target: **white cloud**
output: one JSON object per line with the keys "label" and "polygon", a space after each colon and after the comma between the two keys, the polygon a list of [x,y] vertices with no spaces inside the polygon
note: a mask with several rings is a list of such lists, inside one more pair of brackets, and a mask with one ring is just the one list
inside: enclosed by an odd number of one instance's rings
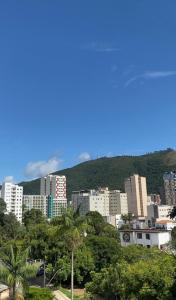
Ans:
{"label": "white cloud", "polygon": [[52,157],[47,161],[43,161],[29,162],[26,167],[25,170],[25,176],[29,178],[35,178],[44,176],[50,173],[54,172],[58,170],[61,162],[61,160],[56,157]]}
{"label": "white cloud", "polygon": [[173,71],[147,71],[143,73],[138,75],[131,78],[125,83],[125,87],[129,86],[130,85],[135,81],[139,79],[146,79],[144,80],[151,79],[156,79],[168,77],[174,76],[176,75],[176,71],[175,70]]}
{"label": "white cloud", "polygon": [[14,177],[12,176],[7,176],[4,178],[4,182],[7,182],[14,183]]}
{"label": "white cloud", "polygon": [[91,156],[88,152],[85,152],[81,153],[78,157],[79,162],[83,162],[91,160]]}
{"label": "white cloud", "polygon": [[110,52],[114,52],[119,51],[119,48],[118,48],[111,44],[96,42],[92,42],[87,44],[86,44],[81,47],[82,50],[87,50],[97,52],[106,52],[106,53]]}

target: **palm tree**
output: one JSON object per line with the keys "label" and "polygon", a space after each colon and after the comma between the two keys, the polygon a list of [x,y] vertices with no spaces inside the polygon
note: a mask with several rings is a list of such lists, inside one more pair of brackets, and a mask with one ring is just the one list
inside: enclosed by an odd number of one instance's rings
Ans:
{"label": "palm tree", "polygon": [[27,279],[30,278],[36,274],[37,266],[28,264],[27,261],[29,250],[30,249],[24,249],[20,247],[15,244],[11,245],[8,246],[0,249],[0,280],[8,285],[11,289],[11,293],[12,299],[17,299],[17,295],[21,294],[21,295],[20,299],[24,299],[23,297],[27,291],[28,285]]}
{"label": "palm tree", "polygon": [[74,253],[77,248],[82,244],[83,240],[86,235],[87,222],[86,222],[84,217],[81,217],[79,213],[79,208],[76,212],[71,208],[70,208],[62,215],[61,220],[61,227],[64,234],[64,238],[67,244],[68,248],[71,252],[71,300],[73,300],[74,279]]}

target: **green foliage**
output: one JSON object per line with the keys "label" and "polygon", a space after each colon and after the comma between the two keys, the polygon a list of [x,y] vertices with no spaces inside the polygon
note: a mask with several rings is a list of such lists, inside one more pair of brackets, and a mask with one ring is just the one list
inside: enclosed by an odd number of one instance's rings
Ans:
{"label": "green foliage", "polygon": [[117,239],[111,238],[107,236],[88,236],[86,240],[86,246],[90,248],[94,259],[95,265],[95,269],[97,270],[101,270],[101,268],[105,267],[112,263],[114,257],[120,256],[121,254],[121,248]]}
{"label": "green foliage", "polygon": [[[138,300],[167,300],[175,299],[172,293],[172,289],[175,279],[175,258],[167,254],[161,252],[155,249],[145,249],[142,256],[140,253],[139,248],[134,249],[127,247],[129,255],[131,250],[137,254],[137,257],[130,257],[129,262],[121,259],[119,263],[111,265],[107,268],[103,268],[100,272],[92,272],[92,282],[87,284],[87,290],[92,294],[103,296],[103,299]],[[125,254],[127,257],[127,249]]]}
{"label": "green foliage", "polygon": [[29,290],[29,291],[26,296],[26,300],[52,300],[53,298],[52,292],[49,289],[45,288],[30,287]]}
{"label": "green foliage", "polygon": [[46,218],[45,218],[40,210],[32,208],[31,210],[26,211],[23,215],[23,223],[26,227],[33,226],[37,224],[44,223],[46,222]]}
{"label": "green foliage", "polygon": [[0,253],[0,280],[5,283],[12,288],[12,298],[15,299],[16,295],[20,291],[24,295],[27,290],[28,286],[28,284],[27,279],[35,275],[36,273],[37,268],[35,265],[31,265],[27,263],[27,260],[29,253],[28,249],[25,249],[21,247],[17,246],[17,243],[12,245],[1,248]]}
{"label": "green foliage", "polygon": [[[74,190],[86,189],[93,188],[97,188],[97,186],[108,186],[112,189],[119,189],[124,190],[124,179],[133,174],[136,173],[147,177],[148,193],[158,193],[163,185],[163,173],[171,170],[176,168],[176,152],[171,149],[168,149],[163,151],[159,151],[139,156],[120,156],[109,158],[105,157],[98,159],[82,163],[74,167],[57,172],[53,174],[66,175],[67,177],[67,185],[68,199],[70,199],[71,192]],[[24,192],[26,194],[39,194],[39,179],[29,182],[23,182]]]}

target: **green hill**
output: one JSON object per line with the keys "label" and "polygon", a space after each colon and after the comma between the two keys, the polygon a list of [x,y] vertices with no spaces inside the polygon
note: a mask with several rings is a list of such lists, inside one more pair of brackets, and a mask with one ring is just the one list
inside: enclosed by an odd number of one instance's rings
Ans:
{"label": "green hill", "polygon": [[[53,173],[55,174],[66,175],[67,179],[67,187],[68,199],[70,199],[71,191],[76,190],[84,189],[95,188],[99,186],[107,186],[112,189],[119,189],[124,190],[124,179],[129,176],[135,173],[142,175],[147,177],[147,185],[149,193],[158,193],[163,185],[163,172],[176,169],[176,151],[170,149],[166,149],[168,150],[158,151],[139,156],[118,156],[110,158],[104,157],[98,159],[85,162],[75,166],[71,168],[66,169]],[[22,182],[24,189],[24,194],[39,194],[39,187],[40,181],[37,179],[29,182]]]}

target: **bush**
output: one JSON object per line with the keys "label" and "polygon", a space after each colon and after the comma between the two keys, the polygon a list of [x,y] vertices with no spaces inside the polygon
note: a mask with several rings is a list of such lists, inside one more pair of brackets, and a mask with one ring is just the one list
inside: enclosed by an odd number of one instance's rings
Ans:
{"label": "bush", "polygon": [[28,289],[30,290],[29,291],[26,297],[26,300],[53,300],[53,296],[51,291],[49,289],[45,288],[40,288],[32,287]]}

